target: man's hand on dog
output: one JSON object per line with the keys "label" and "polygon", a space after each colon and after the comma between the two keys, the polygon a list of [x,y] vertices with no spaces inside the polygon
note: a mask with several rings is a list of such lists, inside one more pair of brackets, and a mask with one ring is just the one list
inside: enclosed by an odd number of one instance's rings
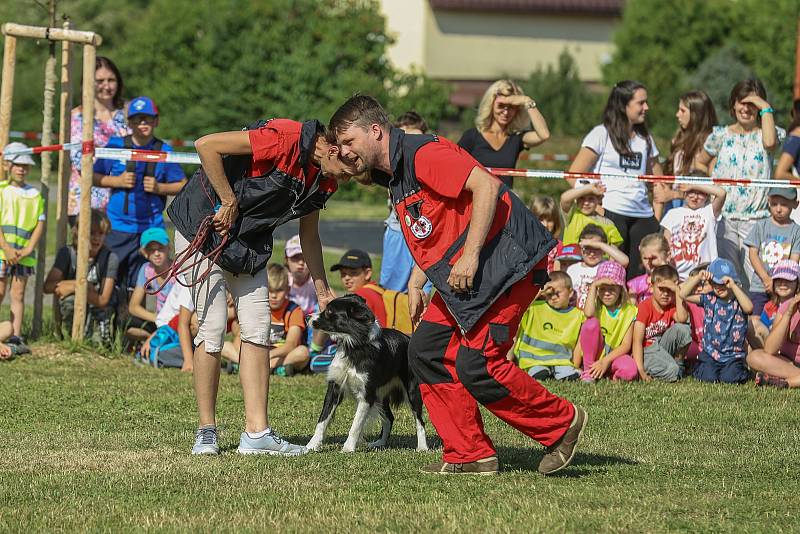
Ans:
{"label": "man's hand on dog", "polygon": [[336,296],[332,288],[328,288],[328,291],[321,291],[317,292],[317,299],[319,306],[320,312],[323,312],[329,303],[336,298]]}

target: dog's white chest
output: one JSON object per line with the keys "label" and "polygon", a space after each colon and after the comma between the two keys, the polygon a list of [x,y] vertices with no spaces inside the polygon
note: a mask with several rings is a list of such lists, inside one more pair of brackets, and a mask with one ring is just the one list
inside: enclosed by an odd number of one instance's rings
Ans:
{"label": "dog's white chest", "polygon": [[329,367],[327,375],[328,380],[333,381],[352,393],[357,394],[364,391],[366,380],[366,376],[358,372],[344,356],[344,351],[340,348],[336,353]]}

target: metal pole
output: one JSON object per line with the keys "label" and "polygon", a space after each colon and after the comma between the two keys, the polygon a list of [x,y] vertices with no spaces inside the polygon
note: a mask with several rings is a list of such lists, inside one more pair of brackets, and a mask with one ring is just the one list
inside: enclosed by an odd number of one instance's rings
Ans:
{"label": "metal pole", "polygon": [[82,139],[84,146],[81,162],[81,171],[80,186],[81,190],[80,209],[78,225],[78,236],[75,303],[72,330],[72,340],[77,341],[82,341],[84,336],[84,327],[87,309],[87,280],[90,240],[91,220],[91,193],[93,173],[93,155],[95,91],[95,70],[96,50],[94,45],[85,44],[83,48],[82,129]]}

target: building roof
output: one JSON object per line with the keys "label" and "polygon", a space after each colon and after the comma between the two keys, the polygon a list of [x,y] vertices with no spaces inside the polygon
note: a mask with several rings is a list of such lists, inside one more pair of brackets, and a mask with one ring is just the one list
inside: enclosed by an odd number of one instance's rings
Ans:
{"label": "building roof", "polygon": [[579,13],[612,16],[620,16],[626,0],[428,0],[433,9],[468,11],[534,12],[569,13]]}

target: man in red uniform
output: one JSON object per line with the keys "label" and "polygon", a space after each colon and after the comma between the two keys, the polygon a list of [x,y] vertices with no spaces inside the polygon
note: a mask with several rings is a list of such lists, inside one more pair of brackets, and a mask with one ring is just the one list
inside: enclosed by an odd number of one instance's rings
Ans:
{"label": "man in red uniform", "polygon": [[427,276],[438,290],[411,339],[409,361],[419,379],[424,402],[444,445],[443,461],[422,468],[426,472],[448,474],[495,474],[500,468],[493,444],[483,429],[478,402],[504,421],[548,448],[537,469],[543,474],[553,474],[570,464],[587,420],[586,411],[554,395],[506,358],[522,315],[546,279],[547,254],[557,243],[515,195],[456,144],[432,135],[409,135],[392,126],[386,113],[374,98],[357,94],[342,105],[330,120],[330,131],[336,135],[343,158],[349,158],[361,173],[371,169],[374,182],[389,188],[404,236],[417,265],[408,287],[412,319],[417,320],[422,312],[423,284]]}

